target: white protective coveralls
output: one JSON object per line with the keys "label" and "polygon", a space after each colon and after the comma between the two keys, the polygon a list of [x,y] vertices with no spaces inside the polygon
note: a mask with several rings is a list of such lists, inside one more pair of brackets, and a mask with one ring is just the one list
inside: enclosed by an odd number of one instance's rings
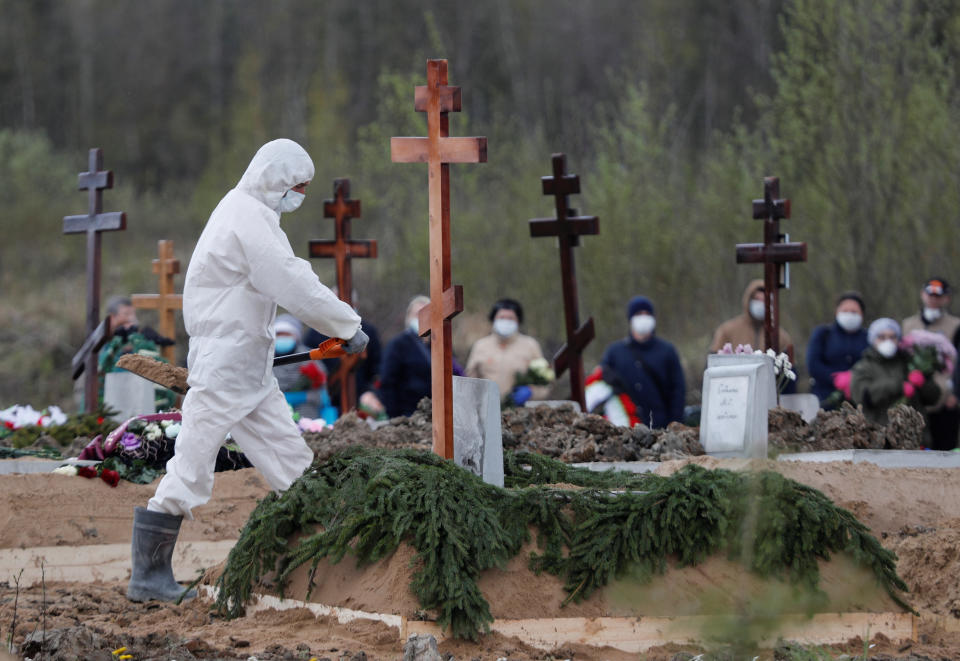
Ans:
{"label": "white protective coveralls", "polygon": [[207,503],[212,493],[216,455],[228,432],[274,490],[285,490],[310,465],[313,455],[300,434],[272,372],[275,336],[273,328],[278,303],[300,320],[328,336],[351,339],[360,327],[360,317],[320,282],[307,261],[296,257],[280,225],[279,200],[289,189],[314,177],[314,165],[305,150],[292,140],[280,139],[265,144],[255,155],[236,188],[228,192],[210,216],[189,262],[183,294],[183,317],[189,337],[189,390],[182,405],[183,422],[168,469],[147,509],[192,518],[191,508]]}

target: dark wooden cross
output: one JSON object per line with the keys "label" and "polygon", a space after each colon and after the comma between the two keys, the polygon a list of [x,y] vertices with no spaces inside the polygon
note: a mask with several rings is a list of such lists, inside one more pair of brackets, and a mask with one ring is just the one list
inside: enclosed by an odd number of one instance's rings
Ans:
{"label": "dark wooden cross", "polygon": [[[309,256],[315,258],[334,258],[336,262],[336,273],[339,298],[352,306],[352,279],[351,258],[377,258],[377,244],[375,240],[351,240],[351,219],[361,217],[361,201],[350,199],[350,179],[337,177],[334,181],[334,199],[324,200],[324,217],[335,219],[335,240],[310,240],[309,245]],[[340,391],[341,412],[345,413],[357,406],[356,379],[354,369],[360,359],[360,355],[348,355],[340,359],[336,372],[330,377],[330,388],[339,383]]]}
{"label": "dark wooden cross", "polygon": [[[159,240],[158,245],[158,258],[152,260],[152,272],[158,276],[158,294],[134,294],[131,299],[134,307],[144,309],[153,309],[158,311],[159,319],[159,330],[161,334],[172,340],[176,340],[175,310],[182,310],[183,304],[182,295],[174,293],[174,275],[180,273],[180,262],[174,258],[173,240]],[[161,348],[162,355],[172,364],[176,364],[176,349],[175,344]]]}
{"label": "dark wooden cross", "polygon": [[[86,325],[87,341],[96,334],[100,321],[101,249],[101,232],[125,230],[126,218],[123,212],[103,213],[102,190],[113,188],[113,172],[103,170],[103,155],[99,147],[88,150],[88,171],[78,174],[78,189],[88,191],[88,214],[67,216],[63,220],[63,234],[86,233],[86,264],[87,281],[86,304]],[[89,351],[85,358],[85,409],[89,412],[96,411],[98,404],[97,355],[95,351]]]}
{"label": "dark wooden cross", "polygon": [[449,164],[487,162],[487,142],[485,137],[449,137],[448,113],[461,111],[461,87],[447,86],[447,60],[427,60],[427,86],[415,86],[415,111],[427,113],[428,137],[392,137],[391,154],[393,163],[428,163],[429,217],[430,303],[419,312],[420,335],[431,334],[431,363],[433,434],[433,451],[443,457],[453,459],[452,333],[451,318],[463,310],[462,286],[451,284],[450,235]]}
{"label": "dark wooden cross", "polygon": [[554,195],[557,218],[530,219],[529,224],[532,237],[554,236],[558,238],[560,253],[561,277],[565,316],[566,342],[554,356],[554,371],[558,376],[570,368],[571,399],[578,402],[585,411],[584,378],[582,354],[584,349],[595,336],[594,323],[592,316],[581,326],[579,320],[578,291],[573,248],[579,245],[579,235],[595,235],[599,233],[598,218],[594,216],[576,216],[576,210],[569,208],[568,196],[580,193],[579,175],[565,174],[565,155],[561,153],[552,154],[553,175],[541,177],[543,195]]}
{"label": "dark wooden cross", "polygon": [[764,280],[765,310],[764,326],[766,346],[779,353],[779,289],[785,285],[781,279],[781,268],[790,262],[807,260],[807,243],[795,243],[784,242],[785,236],[779,232],[779,219],[790,218],[790,199],[780,199],[779,182],[778,177],[764,177],[764,198],[752,200],[752,215],[754,219],[762,219],[764,223],[764,243],[736,244],[736,260],[738,264],[749,263],[764,263]]}

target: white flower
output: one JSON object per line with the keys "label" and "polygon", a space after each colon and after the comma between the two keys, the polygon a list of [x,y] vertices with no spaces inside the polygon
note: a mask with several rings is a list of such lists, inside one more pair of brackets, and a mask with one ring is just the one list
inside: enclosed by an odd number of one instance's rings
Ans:
{"label": "white flower", "polygon": [[164,434],[167,438],[171,440],[175,440],[180,432],[181,426],[179,423],[169,424],[165,429]]}
{"label": "white flower", "polygon": [[158,440],[162,437],[163,433],[161,429],[157,424],[153,423],[149,423],[144,430],[144,437],[149,441],[154,441]]}
{"label": "white flower", "polygon": [[777,356],[777,354],[772,348],[768,348],[765,354],[776,360]]}
{"label": "white flower", "polygon": [[52,471],[55,474],[71,476],[77,476],[77,470],[76,466],[69,465],[65,465],[57,468]]}
{"label": "white flower", "polygon": [[171,425],[174,421],[172,420],[161,420],[159,425],[165,429]]}
{"label": "white flower", "polygon": [[796,373],[793,371],[788,369],[786,372],[786,376],[789,380],[793,381],[796,381],[797,377]]}

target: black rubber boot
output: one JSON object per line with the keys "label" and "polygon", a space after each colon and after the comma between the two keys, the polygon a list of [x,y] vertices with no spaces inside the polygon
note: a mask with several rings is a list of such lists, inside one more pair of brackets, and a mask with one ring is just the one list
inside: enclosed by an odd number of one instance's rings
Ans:
{"label": "black rubber boot", "polygon": [[[179,599],[185,590],[174,578],[171,561],[174,548],[183,517],[160,512],[150,511],[142,507],[135,507],[132,537],[132,571],[127,592],[127,598],[132,601],[139,602],[154,600],[173,602]],[[196,596],[196,590],[191,590],[182,598],[189,599]]]}

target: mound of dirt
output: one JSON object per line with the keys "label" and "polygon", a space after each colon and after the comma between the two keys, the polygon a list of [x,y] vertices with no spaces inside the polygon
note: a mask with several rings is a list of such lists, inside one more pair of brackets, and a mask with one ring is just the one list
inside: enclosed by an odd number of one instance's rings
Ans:
{"label": "mound of dirt", "polygon": [[866,419],[861,410],[845,402],[840,409],[832,411],[820,410],[812,423],[808,425],[798,413],[778,407],[768,413],[769,444],[780,451],[805,452],[847,449],[922,449],[924,420],[922,415],[913,408],[902,404],[891,409],[889,413],[890,423],[885,426],[873,424]]}
{"label": "mound of dirt", "polygon": [[[556,407],[545,406],[510,408],[503,411],[501,417],[504,449],[538,453],[570,463],[596,461],[662,461],[703,454],[698,429],[673,422],[666,430],[652,430],[642,425],[630,429],[614,425],[601,416],[578,413],[572,405]],[[370,447],[430,449],[432,442],[431,401],[425,397],[411,416],[393,418],[387,423],[373,428],[354,413],[341,417],[331,429],[304,434],[305,441],[322,461],[339,450],[355,445]]]}

